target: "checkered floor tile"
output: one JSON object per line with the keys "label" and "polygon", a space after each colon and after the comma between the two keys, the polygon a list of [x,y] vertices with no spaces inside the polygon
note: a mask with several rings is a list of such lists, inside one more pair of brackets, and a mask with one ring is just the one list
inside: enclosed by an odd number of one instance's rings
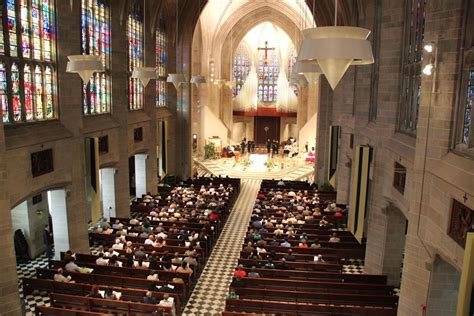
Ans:
{"label": "checkered floor tile", "polygon": [[184,310],[183,315],[218,315],[225,309],[225,296],[228,291],[234,269],[240,255],[241,245],[247,231],[248,225],[258,191],[260,187],[261,180],[242,180],[241,191],[238,199],[206,265],[192,294]]}
{"label": "checkered floor tile", "polygon": [[45,253],[35,259],[30,261],[26,263],[21,263],[17,265],[17,269],[18,283],[21,302],[22,302],[26,315],[33,315],[34,310],[37,305],[43,305],[50,306],[50,301],[49,297],[47,293],[35,293],[32,295],[28,295],[24,296],[23,292],[22,283],[22,278],[32,278],[36,277],[35,269],[47,267],[48,263],[48,259]]}
{"label": "checkered floor tile", "polygon": [[343,273],[356,274],[363,274],[364,272],[364,261],[360,259],[348,259],[346,264],[343,265]]}

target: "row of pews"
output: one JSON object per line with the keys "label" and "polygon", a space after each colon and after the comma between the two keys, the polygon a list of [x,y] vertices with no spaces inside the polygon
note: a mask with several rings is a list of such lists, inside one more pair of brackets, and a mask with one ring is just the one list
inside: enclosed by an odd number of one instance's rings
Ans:
{"label": "row of pews", "polygon": [[[147,195],[134,201],[131,206],[131,211],[134,216],[129,218],[111,218],[109,226],[119,223],[122,227],[89,233],[90,244],[103,250],[102,258],[112,258],[104,255],[113,253],[122,266],[98,265],[99,253],[74,253],[75,263],[82,268],[88,268],[91,273],[73,272],[64,271],[63,276],[69,276],[75,282],[58,282],[53,279],[59,268],[64,268],[69,261],[68,254],[61,253],[60,260],[49,260],[47,268],[36,268],[36,278],[26,278],[22,279],[24,295],[31,294],[35,291],[47,292],[50,296],[51,307],[38,306],[35,311],[37,315],[172,315],[181,314],[193,288],[231,211],[240,190],[240,180],[225,178],[200,178],[166,190],[153,197]],[[154,214],[161,210],[167,210],[173,203],[173,208],[182,213],[184,217],[192,212],[200,216],[189,220],[182,218],[178,221],[170,221],[154,219]],[[136,236],[146,225],[148,234],[167,233],[166,244],[158,247],[144,243],[147,238]],[[193,257],[197,264],[192,266],[192,272],[177,271],[171,260]],[[95,290],[106,288],[121,293],[120,300],[97,297],[90,294]],[[147,292],[158,301],[169,298],[173,301],[173,306],[165,306],[144,303],[144,298]],[[126,262],[134,262],[133,253],[140,248],[145,253],[144,266],[127,266]],[[186,232],[190,235],[200,235],[193,242],[192,248],[189,240],[180,239],[181,235],[173,235],[172,231]],[[198,196],[203,197],[205,207],[191,206],[188,201],[196,202]],[[123,249],[112,249],[118,238],[125,244]],[[211,219],[203,215],[210,209],[219,216]],[[159,279],[149,279],[150,275],[156,275]],[[229,192],[218,196],[215,192]],[[185,254],[192,249],[193,255]],[[133,252],[125,250],[133,248]],[[181,201],[180,197],[187,197]]]}
{"label": "row of pews", "polygon": [[[243,243],[240,258],[226,300],[226,308],[223,316],[242,315],[246,313],[290,315],[397,315],[398,298],[394,293],[394,287],[387,285],[386,275],[353,274],[343,273],[343,264],[348,264],[354,259],[364,259],[365,246],[359,244],[352,234],[347,231],[334,229],[338,225],[321,227],[316,223],[283,223],[288,214],[282,213],[280,207],[267,207],[274,204],[288,206],[286,212],[298,216],[305,208],[307,214],[317,208],[324,210],[318,220],[323,217],[330,222],[341,220],[341,216],[333,216],[341,209],[328,207],[335,199],[335,192],[315,192],[307,183],[286,181],[284,185],[275,181],[267,180],[262,183],[249,226],[247,235]],[[264,218],[267,223],[271,219],[273,227],[265,227],[256,242],[255,236],[259,226],[258,221]],[[314,247],[301,247],[302,238]],[[280,227],[285,233],[275,235],[276,227]],[[288,240],[290,247],[276,244]],[[330,241],[336,232],[337,241]],[[343,221],[347,221],[347,214],[343,214]],[[316,204],[307,202],[316,200],[320,201]],[[297,212],[294,207],[302,204]],[[274,199],[277,194],[280,199]]]}

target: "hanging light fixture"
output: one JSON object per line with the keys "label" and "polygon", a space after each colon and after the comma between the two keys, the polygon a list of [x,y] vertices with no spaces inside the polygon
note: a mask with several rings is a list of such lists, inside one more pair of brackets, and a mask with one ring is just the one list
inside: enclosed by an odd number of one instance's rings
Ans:
{"label": "hanging light fixture", "polygon": [[310,63],[296,62],[294,68],[294,73],[297,74],[302,75],[305,77],[309,84],[312,84],[317,82],[321,73],[322,73],[321,69],[318,64]]}
{"label": "hanging light fixture", "polygon": [[[178,90],[179,87],[183,84],[187,82],[185,75],[182,73],[177,73],[173,74],[169,73],[167,78],[167,82],[169,83],[173,83],[174,87]],[[175,44],[177,47],[177,41],[179,34],[179,0],[176,0],[176,31]]]}
{"label": "hanging light fixture", "polygon": [[205,84],[207,82],[206,78],[202,75],[193,75],[190,81],[191,84],[195,84],[199,89],[200,85]]}
{"label": "hanging light fixture", "polygon": [[[132,78],[139,79],[144,87],[146,87],[150,80],[155,79],[157,79],[156,68],[154,67],[136,67],[133,71],[131,77]],[[146,51],[146,17],[146,5],[145,0],[143,0],[143,5],[144,27],[144,50]],[[144,53],[144,65],[146,65],[146,53]]]}
{"label": "hanging light fixture", "polygon": [[365,65],[374,63],[371,45],[367,39],[371,31],[366,28],[337,26],[337,0],[335,0],[335,25],[326,27],[317,27],[304,30],[303,35],[304,39],[299,52],[298,61],[305,63],[317,63],[326,77],[332,89],[334,90],[350,65]]}
{"label": "hanging light fixture", "polygon": [[104,72],[105,70],[104,66],[99,56],[95,55],[72,55],[67,57],[69,60],[67,64],[66,72],[71,73],[75,73],[79,74],[85,85],[88,83],[93,73],[98,72]]}

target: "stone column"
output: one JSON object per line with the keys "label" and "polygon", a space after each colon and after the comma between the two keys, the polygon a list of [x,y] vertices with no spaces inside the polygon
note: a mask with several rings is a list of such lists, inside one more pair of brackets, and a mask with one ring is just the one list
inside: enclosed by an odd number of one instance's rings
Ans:
{"label": "stone column", "polygon": [[71,246],[69,234],[69,225],[68,224],[74,216],[70,216],[67,211],[67,206],[66,199],[67,193],[63,188],[59,190],[52,190],[48,192],[49,205],[52,218],[53,230],[54,243],[55,249],[55,259],[60,259],[60,253],[71,249]]}
{"label": "stone column", "polygon": [[100,168],[101,182],[102,205],[104,212],[104,216],[109,219],[116,216],[115,192],[115,170],[117,169],[111,168]]}
{"label": "stone column", "polygon": [[135,156],[135,174],[136,192],[136,196],[139,197],[147,193],[147,155],[145,154],[138,154],[136,155]]}

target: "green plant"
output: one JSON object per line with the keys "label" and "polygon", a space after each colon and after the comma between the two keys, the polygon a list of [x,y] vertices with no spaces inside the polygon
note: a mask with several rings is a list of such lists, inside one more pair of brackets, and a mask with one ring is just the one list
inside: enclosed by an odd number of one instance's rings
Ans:
{"label": "green plant", "polygon": [[268,159],[264,164],[267,168],[267,169],[271,170],[272,169],[277,165],[273,160],[274,159]]}
{"label": "green plant", "polygon": [[243,159],[241,162],[242,165],[244,170],[246,170],[246,168],[248,168],[252,163],[252,161],[250,159],[246,158],[247,159]]}
{"label": "green plant", "polygon": [[204,157],[205,159],[209,159],[215,157],[216,153],[216,149],[214,144],[210,142],[204,146],[205,153]]}

